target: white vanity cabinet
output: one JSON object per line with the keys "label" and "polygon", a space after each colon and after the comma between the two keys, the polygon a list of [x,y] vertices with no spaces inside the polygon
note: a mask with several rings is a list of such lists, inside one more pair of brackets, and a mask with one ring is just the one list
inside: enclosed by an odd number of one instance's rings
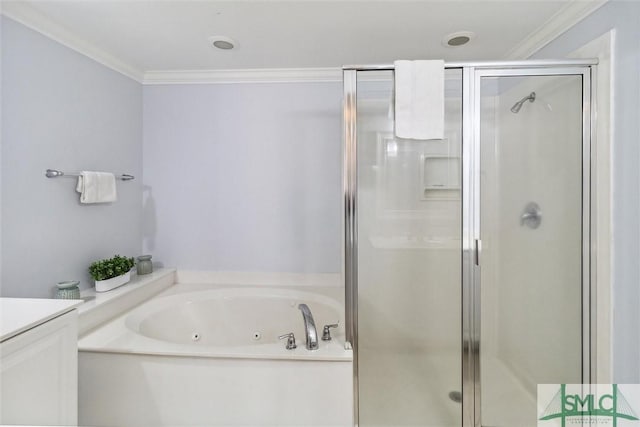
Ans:
{"label": "white vanity cabinet", "polygon": [[0,303],[0,374],[0,425],[77,425],[77,384],[78,380],[77,367],[77,342],[78,318],[76,307],[81,301],[63,300],[1,298]]}

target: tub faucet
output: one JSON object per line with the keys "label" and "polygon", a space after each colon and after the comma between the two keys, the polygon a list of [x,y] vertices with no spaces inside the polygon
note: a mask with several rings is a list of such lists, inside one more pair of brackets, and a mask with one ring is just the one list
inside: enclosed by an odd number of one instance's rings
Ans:
{"label": "tub faucet", "polygon": [[306,304],[299,304],[298,307],[301,310],[304,322],[305,327],[306,343],[306,348],[309,350],[318,350],[318,339],[317,332],[314,320],[311,312],[309,308]]}

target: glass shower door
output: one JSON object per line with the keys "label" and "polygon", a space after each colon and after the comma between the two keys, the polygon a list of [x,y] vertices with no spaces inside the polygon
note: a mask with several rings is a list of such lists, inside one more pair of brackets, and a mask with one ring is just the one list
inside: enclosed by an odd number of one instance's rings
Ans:
{"label": "glass shower door", "polygon": [[393,107],[394,71],[369,71],[357,73],[357,290],[357,319],[358,331],[356,355],[360,426],[426,426],[441,427],[461,425],[461,303],[461,149],[462,127],[462,69],[450,69],[446,71],[445,96],[445,138],[441,140],[415,140],[399,139],[394,136]]}
{"label": "glass shower door", "polygon": [[583,123],[589,111],[583,102],[583,92],[588,90],[582,70],[577,74],[551,70],[504,70],[500,72],[484,72],[478,79],[480,95],[475,107],[479,118],[479,160],[480,284],[476,291],[476,305],[479,309],[479,338],[480,426],[537,426],[536,384],[580,383],[589,378],[584,356],[588,326],[583,316],[584,290],[583,283],[588,283],[588,262],[584,262],[589,223],[583,212],[588,210],[588,187],[584,187],[585,162],[589,157]]}
{"label": "glass shower door", "polygon": [[348,339],[354,345],[355,421],[359,426],[530,427],[538,425],[537,384],[589,383],[591,369],[590,220],[590,66],[571,62],[561,66],[506,64],[504,69],[495,69],[493,64],[447,68],[445,76],[445,138],[441,140],[407,140],[394,137],[393,107],[394,75],[392,70],[345,71],[345,264]]}

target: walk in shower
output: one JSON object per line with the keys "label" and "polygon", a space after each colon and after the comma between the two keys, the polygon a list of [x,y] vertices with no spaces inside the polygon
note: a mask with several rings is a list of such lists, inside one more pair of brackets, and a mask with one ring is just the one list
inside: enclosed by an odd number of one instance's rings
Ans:
{"label": "walk in shower", "polygon": [[361,426],[537,426],[536,384],[589,383],[593,369],[591,331],[591,216],[590,183],[592,100],[590,88],[594,61],[570,60],[491,63],[447,63],[445,71],[445,138],[436,140],[401,139],[394,136],[394,66],[357,66],[344,68],[344,118],[345,266],[347,339],[354,347],[355,423]]}

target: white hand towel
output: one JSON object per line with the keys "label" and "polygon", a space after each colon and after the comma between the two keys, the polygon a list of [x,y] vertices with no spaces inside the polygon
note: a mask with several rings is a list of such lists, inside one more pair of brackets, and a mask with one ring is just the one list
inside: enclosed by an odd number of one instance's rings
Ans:
{"label": "white hand towel", "polygon": [[444,60],[414,61],[399,60],[395,62],[395,133],[398,138],[421,139],[443,139],[444,135]]}
{"label": "white hand towel", "polygon": [[105,172],[96,172],[84,171],[79,175],[76,191],[81,193],[80,202],[84,204],[113,202],[117,200],[116,185],[114,174]]}

